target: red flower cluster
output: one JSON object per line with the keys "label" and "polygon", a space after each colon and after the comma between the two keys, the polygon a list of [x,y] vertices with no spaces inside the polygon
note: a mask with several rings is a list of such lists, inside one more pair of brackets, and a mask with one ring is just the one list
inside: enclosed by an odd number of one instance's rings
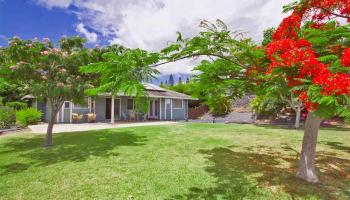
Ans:
{"label": "red flower cluster", "polygon": [[301,101],[303,101],[305,106],[308,111],[314,110],[317,109],[318,105],[317,103],[313,103],[308,100],[308,96],[307,92],[303,91],[302,91],[299,97]]}
{"label": "red flower cluster", "polygon": [[[337,15],[350,16],[350,0],[309,0],[305,6],[307,9],[307,14],[311,16],[314,21],[322,22],[324,20]],[[347,18],[347,21],[350,22],[350,18]]]}
{"label": "red flower cluster", "polygon": [[293,13],[293,14],[283,20],[273,36],[273,40],[277,40],[289,38],[292,39],[297,39],[298,37],[298,33],[300,29],[302,19],[297,14]]}
{"label": "red flower cluster", "polygon": [[[349,74],[339,73],[334,74],[330,71],[329,71],[326,65],[318,61],[317,56],[313,50],[310,43],[306,40],[298,36],[303,18],[307,18],[310,17],[316,21],[315,25],[320,25],[319,28],[323,28],[321,26],[322,20],[324,20],[328,17],[334,16],[334,13],[350,16],[350,0],[309,0],[301,8],[297,7],[293,14],[283,20],[273,36],[273,41],[267,45],[265,51],[267,56],[271,62],[267,73],[271,73],[276,68],[284,68],[288,74],[286,78],[289,86],[292,87],[304,84],[300,79],[307,79],[313,82],[311,83],[322,87],[321,94],[326,96],[333,95],[339,95],[343,94],[350,95],[350,78]],[[317,109],[317,104],[310,101],[306,91],[296,92],[309,110]],[[350,67],[350,48],[343,51],[341,61],[343,66]]]}
{"label": "red flower cluster", "polygon": [[341,62],[344,67],[350,67],[350,48],[348,48],[344,50],[342,54]]}

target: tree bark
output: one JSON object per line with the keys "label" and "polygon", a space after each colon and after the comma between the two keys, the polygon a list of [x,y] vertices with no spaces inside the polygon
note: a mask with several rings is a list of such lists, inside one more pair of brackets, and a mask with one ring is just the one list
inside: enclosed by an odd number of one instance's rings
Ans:
{"label": "tree bark", "polygon": [[295,127],[297,129],[301,128],[300,127],[300,123],[301,111],[301,107],[299,106],[298,105],[295,111],[296,112]]}
{"label": "tree bark", "polygon": [[45,144],[46,147],[49,147],[53,145],[52,138],[53,127],[54,125],[55,117],[52,117],[52,114],[51,117],[50,117],[47,129]]}
{"label": "tree bark", "polygon": [[46,135],[45,146],[48,147],[52,146],[53,144],[52,136],[53,132],[53,128],[55,123],[57,114],[59,110],[63,104],[63,100],[62,102],[58,102],[54,103],[55,102],[51,99],[48,99],[49,108],[51,109],[50,112],[50,116],[47,129]]}
{"label": "tree bark", "polygon": [[315,164],[316,148],[318,132],[322,119],[314,114],[313,112],[310,112],[307,117],[304,133],[302,148],[301,155],[299,163],[299,168],[297,173],[297,177],[311,183],[315,183],[319,182],[319,180],[316,173]]}

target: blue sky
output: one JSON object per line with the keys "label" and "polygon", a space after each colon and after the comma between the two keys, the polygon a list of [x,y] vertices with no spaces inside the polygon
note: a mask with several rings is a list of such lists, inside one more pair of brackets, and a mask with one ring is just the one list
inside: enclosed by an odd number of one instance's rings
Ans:
{"label": "blue sky", "polygon": [[[214,22],[217,18],[223,20],[231,30],[244,32],[256,41],[261,41],[263,30],[272,27],[276,27],[285,15],[281,13],[283,6],[295,0],[245,0],[243,4],[233,0],[116,0],[0,0],[0,46],[7,46],[7,38],[18,36],[23,39],[32,39],[36,37],[40,39],[47,37],[56,42],[63,35],[69,36],[78,35],[87,38],[89,46],[99,45],[101,46],[116,43],[131,48],[139,48],[151,51],[158,51],[166,46],[168,42],[176,40],[176,32],[180,31],[184,36],[189,37],[196,35],[201,30],[199,26],[200,21],[204,19]],[[158,67],[162,74],[192,73],[193,67],[198,64],[198,60],[183,60],[176,63],[172,63]]]}
{"label": "blue sky", "polygon": [[36,37],[40,39],[47,37],[54,41],[58,39],[63,35],[71,36],[73,35],[77,35],[77,33],[74,26],[77,22],[77,17],[72,13],[67,11],[60,8],[56,8],[48,9],[42,6],[38,5],[31,1],[21,0],[6,0],[0,2],[0,46],[6,46],[7,42],[6,38],[17,36],[24,39],[32,39]]}

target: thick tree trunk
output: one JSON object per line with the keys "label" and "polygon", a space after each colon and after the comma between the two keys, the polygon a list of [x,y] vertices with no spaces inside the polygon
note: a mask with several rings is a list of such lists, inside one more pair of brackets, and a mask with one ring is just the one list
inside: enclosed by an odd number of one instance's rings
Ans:
{"label": "thick tree trunk", "polygon": [[316,173],[315,164],[316,149],[318,130],[320,126],[322,119],[314,114],[313,112],[310,112],[307,117],[304,133],[301,155],[299,163],[299,167],[297,175],[297,177],[311,183],[315,183],[319,182],[319,180]]}
{"label": "thick tree trunk", "polygon": [[301,108],[302,107],[298,106],[295,111],[296,112],[295,127],[297,129],[301,128],[300,127],[300,123],[301,113]]}

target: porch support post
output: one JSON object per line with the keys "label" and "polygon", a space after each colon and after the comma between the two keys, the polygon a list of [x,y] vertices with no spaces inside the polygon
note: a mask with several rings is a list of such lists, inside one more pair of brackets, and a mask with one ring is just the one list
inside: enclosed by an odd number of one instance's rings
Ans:
{"label": "porch support post", "polygon": [[38,111],[38,100],[39,99],[35,98],[35,107]]}
{"label": "porch support post", "polygon": [[159,111],[159,120],[162,120],[162,100],[163,99],[159,98],[159,108],[160,106]]}
{"label": "porch support post", "polygon": [[171,102],[170,106],[171,104],[170,108],[171,106],[171,120],[173,120],[173,99],[170,99],[170,104]]}
{"label": "porch support post", "polygon": [[113,94],[112,96],[111,103],[111,123],[114,123],[114,103],[115,99]]}
{"label": "porch support post", "polygon": [[61,107],[61,122],[64,123],[64,116],[65,108],[64,110],[65,104],[64,102],[63,105]]}
{"label": "porch support post", "polygon": [[74,102],[70,101],[70,123],[72,123],[72,117],[73,107],[73,103]]}

